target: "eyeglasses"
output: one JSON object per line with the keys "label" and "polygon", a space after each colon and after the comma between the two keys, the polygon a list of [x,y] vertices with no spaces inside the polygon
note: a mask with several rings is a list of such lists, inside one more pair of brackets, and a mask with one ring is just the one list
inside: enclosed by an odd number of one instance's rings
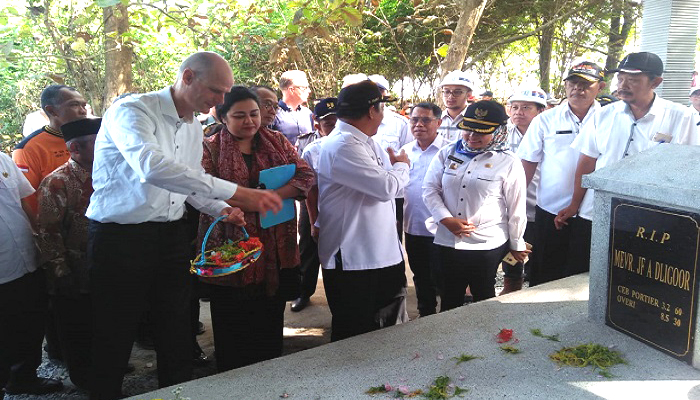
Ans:
{"label": "eyeglasses", "polygon": [[293,87],[301,90],[308,91],[310,90],[310,87],[308,86],[293,86]]}
{"label": "eyeglasses", "polygon": [[276,103],[268,101],[269,102],[264,102],[262,105],[262,107],[269,111],[275,111],[275,112],[279,109],[279,105]]}
{"label": "eyeglasses", "polygon": [[409,121],[412,125],[416,125],[420,122],[424,125],[430,124],[429,123],[434,120],[437,120],[437,118],[425,117],[411,117]]}
{"label": "eyeglasses", "polygon": [[443,96],[447,97],[448,96],[459,97],[466,93],[466,91],[457,89],[455,90],[443,89],[442,92]]}

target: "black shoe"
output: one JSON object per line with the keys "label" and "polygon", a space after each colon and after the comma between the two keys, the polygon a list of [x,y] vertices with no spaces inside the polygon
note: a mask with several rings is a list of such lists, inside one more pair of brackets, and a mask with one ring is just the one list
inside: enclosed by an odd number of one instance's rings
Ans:
{"label": "black shoe", "polygon": [[199,335],[201,335],[206,332],[206,330],[204,325],[200,320],[198,323],[198,329],[196,334]]}
{"label": "black shoe", "polygon": [[194,350],[194,355],[192,361],[193,365],[197,367],[199,367],[207,365],[210,361],[208,357],[203,351],[198,344],[197,344]]}
{"label": "black shoe", "polygon": [[26,384],[13,385],[9,385],[5,388],[5,392],[9,395],[28,394],[40,395],[47,394],[59,391],[63,389],[63,385],[61,381],[54,379],[38,377],[36,380]]}
{"label": "black shoe", "polygon": [[308,306],[310,302],[310,298],[308,297],[299,297],[291,302],[291,311],[296,312],[298,312],[302,310]]}

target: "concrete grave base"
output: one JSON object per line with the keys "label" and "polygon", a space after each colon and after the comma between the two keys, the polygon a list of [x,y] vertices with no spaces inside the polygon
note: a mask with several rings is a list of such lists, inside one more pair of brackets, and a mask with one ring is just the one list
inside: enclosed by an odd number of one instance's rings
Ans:
{"label": "concrete grave base", "polygon": [[[371,396],[364,393],[371,387],[387,383],[393,386],[404,385],[411,390],[426,389],[437,376],[448,375],[456,385],[470,390],[465,399],[644,399],[700,399],[700,372],[694,368],[588,318],[588,275],[584,274],[523,290],[515,293],[338,342],[303,351],[276,359],[182,384],[181,397],[193,400],[228,399],[379,399],[392,397],[385,394]],[[558,367],[548,356],[564,346],[574,346],[590,342],[610,346],[622,353],[628,364],[615,366],[609,371],[615,376],[611,379],[603,378],[590,368]],[[513,329],[518,342],[512,345],[521,350],[521,354],[507,354],[500,350],[494,336],[503,328]],[[133,397],[132,399],[173,399],[173,387]],[[559,334],[560,343],[533,336],[529,331],[537,327],[547,335]],[[484,357],[457,365],[453,357],[465,354]]]}

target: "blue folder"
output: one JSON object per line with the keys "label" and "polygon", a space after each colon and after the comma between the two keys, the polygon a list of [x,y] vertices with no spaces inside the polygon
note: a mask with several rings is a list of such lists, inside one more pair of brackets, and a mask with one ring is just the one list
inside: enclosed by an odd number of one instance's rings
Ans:
{"label": "blue folder", "polygon": [[[260,171],[259,178],[259,184],[266,189],[277,189],[288,183],[295,174],[296,168],[296,164],[289,164],[267,169]],[[284,199],[282,210],[278,213],[267,212],[264,216],[261,213],[260,221],[260,225],[263,229],[285,222],[292,220],[295,216],[295,211],[294,199]]]}

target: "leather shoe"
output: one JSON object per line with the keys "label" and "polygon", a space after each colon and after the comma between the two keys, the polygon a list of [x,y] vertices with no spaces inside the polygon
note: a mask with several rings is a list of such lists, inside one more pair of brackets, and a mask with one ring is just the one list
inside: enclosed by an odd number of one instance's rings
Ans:
{"label": "leather shoe", "polygon": [[193,365],[199,367],[207,365],[210,361],[208,357],[203,351],[199,345],[197,343],[194,353],[192,361]]}
{"label": "leather shoe", "polygon": [[206,331],[206,329],[204,325],[200,320],[198,323],[197,335],[201,335],[205,333]]}
{"label": "leather shoe", "polygon": [[59,391],[63,389],[63,385],[61,381],[54,379],[37,377],[37,379],[25,384],[13,385],[9,385],[5,388],[5,392],[9,395],[26,394],[42,395]]}
{"label": "leather shoe", "polygon": [[291,306],[291,311],[296,312],[298,312],[302,310],[308,306],[310,302],[310,298],[308,297],[300,297],[292,301]]}

